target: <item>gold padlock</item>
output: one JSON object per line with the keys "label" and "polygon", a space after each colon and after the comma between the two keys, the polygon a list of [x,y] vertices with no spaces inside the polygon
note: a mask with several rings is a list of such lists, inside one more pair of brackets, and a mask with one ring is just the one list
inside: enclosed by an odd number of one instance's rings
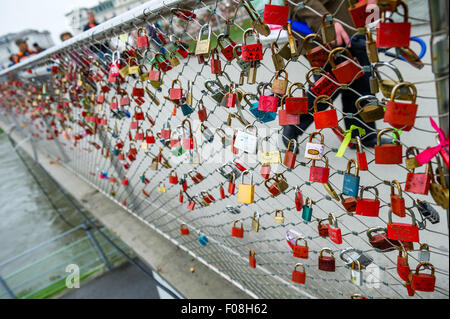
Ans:
{"label": "gold padlock", "polygon": [[289,186],[286,179],[283,174],[284,173],[279,173],[281,174],[275,174],[275,179],[277,182],[277,187],[278,189],[281,193],[288,189]]}
{"label": "gold padlock", "polygon": [[287,25],[288,37],[290,52],[291,55],[290,58],[296,58],[298,57],[300,53],[298,49],[298,45],[296,39],[294,39],[293,35],[291,22],[288,22]]}
{"label": "gold padlock", "polygon": [[179,65],[180,64],[180,60],[178,58],[175,54],[176,53],[172,52],[169,55],[169,60],[170,64],[174,67]]}
{"label": "gold padlock", "polygon": [[367,54],[369,58],[370,63],[374,63],[379,62],[378,51],[377,52],[376,42],[372,39],[372,35],[369,28],[367,28],[366,31],[366,48]]}
{"label": "gold padlock", "polygon": [[186,104],[190,106],[194,105],[193,104],[193,96],[192,91],[191,82],[192,81],[188,80],[186,96]]}
{"label": "gold padlock", "polygon": [[[281,210],[278,209],[275,211],[274,222],[279,224],[283,224],[285,219],[284,216],[284,212]],[[281,215],[278,215],[278,213],[281,213]]]}
{"label": "gold padlock", "polygon": [[152,163],[150,167],[152,170],[157,171],[158,169],[158,165],[159,167],[158,162],[159,164],[158,159],[156,156],[154,159],[153,157]]}
{"label": "gold padlock", "polygon": [[161,182],[160,182],[158,187],[157,190],[159,193],[165,193],[166,191],[166,189],[163,183]]}
{"label": "gold padlock", "polygon": [[[380,90],[384,97],[390,99],[391,97],[391,93],[394,87],[398,84],[404,82],[402,75],[398,69],[392,64],[388,62],[378,62],[373,65],[373,70],[376,76]],[[412,101],[414,95],[412,89],[408,86],[403,86],[395,92],[394,100],[396,99],[408,101]],[[382,79],[379,71],[378,70],[381,66],[385,66],[389,68],[394,71],[399,80]]]}
{"label": "gold padlock", "polygon": [[[355,105],[358,111],[358,113],[362,120],[368,123],[376,121],[384,118],[384,108],[380,103],[375,96],[371,95],[362,96],[356,100]],[[368,101],[368,104],[361,108],[361,102]]]}
{"label": "gold padlock", "polygon": [[258,213],[256,212],[255,211],[252,219],[252,230],[256,232],[259,232],[259,218],[260,218]]}
{"label": "gold padlock", "polygon": [[329,182],[325,183],[322,183],[325,189],[332,198],[339,202],[340,199],[338,195],[332,186]]}
{"label": "gold padlock", "polygon": [[256,82],[256,76],[257,72],[256,61],[252,61],[250,64],[250,67],[248,71],[247,82],[247,84],[255,84]]}
{"label": "gold padlock", "polygon": [[129,66],[128,64],[126,65],[119,70],[119,73],[122,78],[126,78],[128,76],[129,72]]}
{"label": "gold padlock", "polygon": [[[195,55],[200,55],[209,56],[209,55],[211,48],[211,28],[208,23],[206,23],[200,29],[198,37],[195,51]],[[203,31],[206,27],[208,30],[208,36],[206,39],[202,39],[203,33]]]}
{"label": "gold padlock", "polygon": [[[284,70],[277,71],[277,72],[274,79],[272,83],[272,87],[271,89],[272,93],[276,94],[285,95],[286,93],[287,88],[288,84],[288,76],[287,72],[283,69]],[[281,79],[277,78],[282,74],[280,73],[284,73],[285,77],[285,79]]]}
{"label": "gold padlock", "polygon": [[[140,65],[139,66],[139,77],[142,82],[146,82],[148,80],[149,74],[146,66],[142,64]],[[142,72],[142,68],[146,69],[144,70],[146,71]]]}
{"label": "gold padlock", "polygon": [[281,153],[279,150],[273,151],[264,151],[264,147],[263,146],[264,142],[267,142],[270,138],[270,136],[265,136],[261,141],[261,148],[260,146],[261,151],[259,154],[259,159],[262,165],[279,164],[281,163]]}
{"label": "gold padlock", "polygon": [[250,184],[244,184],[244,175],[248,174],[250,172],[247,170],[241,173],[241,182],[238,186],[238,202],[241,203],[245,203],[249,204],[254,202],[254,190],[255,186],[253,183],[253,169],[251,172],[251,180]]}
{"label": "gold padlock", "polygon": [[[438,167],[436,171],[438,175],[438,182],[436,181],[433,169],[431,169],[431,177],[430,192],[435,202],[440,206],[445,209],[449,209],[449,190],[446,184],[445,176],[443,170],[441,161],[439,156],[436,157],[438,163]],[[430,164],[431,166],[431,161]]]}
{"label": "gold padlock", "polygon": [[[421,166],[417,161],[416,157],[415,157],[418,153],[419,155],[419,151],[416,147],[412,146],[406,149],[406,160],[405,158],[406,167],[408,170],[412,170]],[[412,157],[409,156],[412,155]]]}
{"label": "gold padlock", "polygon": [[274,41],[271,43],[272,59],[274,65],[275,71],[279,71],[285,68],[285,65],[283,57],[277,52],[275,52],[275,48],[279,49],[278,44]]}
{"label": "gold padlock", "polygon": [[[130,57],[127,62],[129,66],[128,71],[128,75],[133,74],[139,74],[139,69],[140,71],[138,64],[137,66],[137,62],[136,58],[132,57]],[[131,65],[132,60],[134,60],[136,64],[135,65]]]}
{"label": "gold padlock", "polygon": [[324,43],[329,43],[336,40],[336,34],[334,25],[333,16],[329,14],[324,14],[322,18],[321,32],[321,36]]}

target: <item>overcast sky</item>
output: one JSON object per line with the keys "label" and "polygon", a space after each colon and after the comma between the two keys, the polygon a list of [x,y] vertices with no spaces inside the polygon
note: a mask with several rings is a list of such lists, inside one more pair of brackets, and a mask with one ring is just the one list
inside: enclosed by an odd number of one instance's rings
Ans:
{"label": "overcast sky", "polygon": [[64,13],[70,12],[73,8],[80,7],[90,7],[95,5],[100,1],[96,0],[0,0],[0,35],[12,32],[17,32],[26,29],[35,29],[41,31],[47,30],[51,33],[53,40],[56,44],[60,43],[59,35],[64,31],[71,31]]}

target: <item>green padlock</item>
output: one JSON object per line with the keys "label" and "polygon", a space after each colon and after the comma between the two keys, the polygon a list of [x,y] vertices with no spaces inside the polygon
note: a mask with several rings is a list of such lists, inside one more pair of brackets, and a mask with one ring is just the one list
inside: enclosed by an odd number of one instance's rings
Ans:
{"label": "green padlock", "polygon": [[313,202],[312,201],[308,196],[305,201],[305,203],[303,207],[302,218],[304,220],[308,222],[310,222],[312,218],[312,210],[313,212],[312,206]]}

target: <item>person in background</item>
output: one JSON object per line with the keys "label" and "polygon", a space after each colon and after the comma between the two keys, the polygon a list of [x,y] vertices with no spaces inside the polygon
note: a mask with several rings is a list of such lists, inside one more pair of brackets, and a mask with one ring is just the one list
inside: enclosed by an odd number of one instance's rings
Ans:
{"label": "person in background", "polygon": [[38,43],[35,42],[33,45],[33,47],[36,53],[39,53],[45,50],[45,49],[40,47]]}
{"label": "person in background", "polygon": [[73,37],[73,35],[69,32],[64,32],[60,34],[60,39],[61,41],[65,41]]}
{"label": "person in background", "polygon": [[88,14],[88,23],[84,26],[83,31],[89,30],[90,29],[98,25],[98,24],[95,19],[95,15],[91,10]]}
{"label": "person in background", "polygon": [[[365,35],[355,34],[356,32],[344,25],[354,25],[348,10],[349,6],[348,1],[312,0],[308,0],[303,2],[321,14],[320,15],[308,9],[296,10],[291,9],[295,14],[292,20],[305,22],[313,32],[318,32],[320,35],[320,28],[322,24],[322,16],[326,14],[334,13],[334,17],[345,23],[342,24],[336,20],[334,26],[336,34],[336,40],[331,46],[332,48],[339,47],[347,47],[353,57],[356,57],[358,61],[361,65],[370,65],[366,50],[365,43],[366,39]],[[352,124],[361,127],[366,130],[366,135],[361,138],[362,144],[367,147],[374,147],[377,142],[377,137],[374,131],[376,128],[375,122],[369,123],[365,123],[358,114],[354,118],[344,117],[345,130],[349,130]],[[300,115],[300,125],[288,125],[283,127],[283,136],[282,140],[287,148],[290,139],[297,140],[298,136],[302,135],[314,121],[313,117],[310,114]],[[360,96],[351,90],[340,90],[332,97],[333,101],[337,96],[341,95],[343,108],[343,112],[348,113],[357,113],[355,102]],[[362,95],[370,95],[369,75],[364,73],[364,76],[354,81],[349,87]],[[308,92],[308,108],[312,110],[315,97]],[[323,111],[330,106],[325,103],[318,103],[318,111]],[[329,64],[325,67],[325,72],[330,72],[331,68]],[[369,4],[376,5],[376,0],[368,0]],[[316,81],[321,77],[316,75],[313,80]],[[357,129],[352,134],[352,138],[357,133]],[[344,60],[337,59],[337,64]],[[382,136],[382,143],[387,143]]]}
{"label": "person in background", "polygon": [[33,55],[37,53],[30,49],[29,49],[28,45],[25,39],[17,39],[16,42],[17,47],[18,45],[19,51],[15,56],[14,61],[14,63],[18,63],[22,61],[23,59]]}
{"label": "person in background", "polygon": [[13,66],[15,63],[16,56],[15,54],[11,54],[9,58],[10,62],[8,66],[9,67]]}

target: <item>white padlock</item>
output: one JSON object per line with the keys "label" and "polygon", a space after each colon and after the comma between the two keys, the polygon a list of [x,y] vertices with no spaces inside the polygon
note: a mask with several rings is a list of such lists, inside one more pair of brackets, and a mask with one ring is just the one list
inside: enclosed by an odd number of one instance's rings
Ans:
{"label": "white padlock", "polygon": [[[304,157],[308,159],[319,160],[321,160],[322,156],[323,156],[325,147],[324,142],[324,137],[322,133],[316,131],[316,132],[311,133],[310,137],[309,138],[309,142],[306,144],[305,155]],[[321,137],[320,145],[319,143],[312,143],[312,139],[318,133]]]}
{"label": "white padlock", "polygon": [[[234,144],[234,147],[244,152],[251,154],[256,154],[258,149],[258,140],[257,131],[256,127],[252,125],[247,125],[244,130],[238,130]],[[252,126],[253,130],[254,128],[255,134],[253,134],[249,133],[249,128],[251,128]]]}

